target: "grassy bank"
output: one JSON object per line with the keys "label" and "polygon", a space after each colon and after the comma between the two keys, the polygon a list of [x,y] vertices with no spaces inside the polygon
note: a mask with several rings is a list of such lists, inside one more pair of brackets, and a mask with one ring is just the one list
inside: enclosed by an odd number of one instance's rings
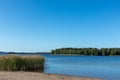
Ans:
{"label": "grassy bank", "polygon": [[39,56],[22,56],[12,55],[9,55],[5,56],[0,56],[0,70],[3,71],[30,71],[38,69],[42,71],[44,68],[44,58]]}

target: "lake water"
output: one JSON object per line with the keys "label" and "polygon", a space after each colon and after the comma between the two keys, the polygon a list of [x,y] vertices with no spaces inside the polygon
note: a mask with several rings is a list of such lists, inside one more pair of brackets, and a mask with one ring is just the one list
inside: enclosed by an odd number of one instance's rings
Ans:
{"label": "lake water", "polygon": [[67,75],[80,76],[88,77],[97,78],[101,78],[107,80],[120,80],[120,56],[78,56],[58,55],[42,54],[38,54],[44,56],[46,58],[45,65],[45,73],[58,74],[63,74]]}
{"label": "lake water", "polygon": [[45,73],[61,74],[71,75],[78,76],[90,77],[97,78],[102,78],[106,80],[120,80],[120,57],[118,56],[70,56],[66,55],[68,56],[62,55],[51,55],[47,54],[49,55],[42,55],[46,57],[45,69]]}

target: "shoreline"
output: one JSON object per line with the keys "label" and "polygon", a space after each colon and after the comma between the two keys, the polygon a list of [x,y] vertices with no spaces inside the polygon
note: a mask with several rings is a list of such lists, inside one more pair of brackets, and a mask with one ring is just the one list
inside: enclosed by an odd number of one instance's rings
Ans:
{"label": "shoreline", "polygon": [[31,72],[20,71],[10,72],[4,71],[0,71],[0,80],[103,80],[101,79],[93,78],[85,77],[79,76],[81,77],[77,76],[73,76],[60,74],[49,74],[45,73]]}

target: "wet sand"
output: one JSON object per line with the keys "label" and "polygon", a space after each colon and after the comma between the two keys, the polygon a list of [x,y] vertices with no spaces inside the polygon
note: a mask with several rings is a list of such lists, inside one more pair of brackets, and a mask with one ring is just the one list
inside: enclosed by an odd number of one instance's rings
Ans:
{"label": "wet sand", "polygon": [[101,79],[89,78],[82,77],[68,76],[63,75],[49,74],[42,73],[32,72],[10,72],[0,71],[0,80],[99,80]]}

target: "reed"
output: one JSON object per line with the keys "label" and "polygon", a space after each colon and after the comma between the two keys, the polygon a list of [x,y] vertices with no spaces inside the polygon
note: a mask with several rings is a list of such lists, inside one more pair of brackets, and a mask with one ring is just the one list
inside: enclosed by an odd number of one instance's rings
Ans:
{"label": "reed", "polygon": [[12,55],[9,55],[5,56],[0,56],[0,70],[5,71],[29,71],[38,69],[42,71],[44,68],[44,61],[45,61],[43,57],[39,56],[22,56]]}

